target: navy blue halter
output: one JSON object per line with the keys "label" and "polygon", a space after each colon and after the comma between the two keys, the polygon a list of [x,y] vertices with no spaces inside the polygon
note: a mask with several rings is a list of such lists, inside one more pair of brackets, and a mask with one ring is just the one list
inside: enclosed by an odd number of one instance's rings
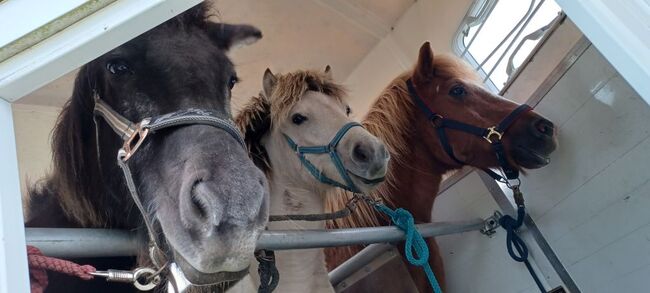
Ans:
{"label": "navy blue halter", "polygon": [[501,121],[498,125],[487,128],[478,127],[454,120],[445,118],[429,109],[421,98],[417,93],[410,78],[407,82],[408,89],[411,97],[417,106],[427,117],[437,131],[439,139],[443,148],[450,158],[460,165],[468,165],[456,157],[448,140],[445,129],[447,128],[472,134],[479,137],[483,138],[490,143],[495,154],[504,176],[502,176],[489,169],[481,169],[494,179],[498,181],[505,182],[518,179],[519,175],[519,170],[513,167],[507,160],[504,147],[501,138],[511,125],[523,114],[533,109],[525,104],[520,105]]}
{"label": "navy blue halter", "polygon": [[[356,122],[349,122],[342,127],[328,144],[321,146],[298,146],[290,137],[285,134],[284,135],[288,144],[297,154],[301,162],[314,177],[321,182],[332,186],[339,187],[352,192],[359,193],[360,191],[354,184],[342,162],[336,150],[338,144],[349,130],[354,127],[362,127],[362,125]],[[331,159],[339,174],[346,183],[341,183],[327,176],[305,157],[305,154],[329,154]]]}

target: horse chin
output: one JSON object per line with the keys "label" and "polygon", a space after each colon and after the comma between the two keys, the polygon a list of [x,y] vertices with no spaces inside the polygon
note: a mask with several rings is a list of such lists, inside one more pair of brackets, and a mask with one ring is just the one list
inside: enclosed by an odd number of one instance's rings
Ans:
{"label": "horse chin", "polygon": [[366,178],[362,176],[360,176],[350,171],[349,173],[353,183],[354,183],[357,188],[359,188],[362,193],[368,193],[372,191],[378,187],[385,179],[384,175],[380,177],[372,178]]}
{"label": "horse chin", "polygon": [[549,154],[541,151],[521,146],[517,146],[513,153],[513,157],[516,163],[521,167],[527,169],[537,169],[545,166],[549,164],[550,162]]}
{"label": "horse chin", "polygon": [[[219,266],[224,268],[223,269],[215,272],[205,272],[193,266],[178,253],[174,252],[174,262],[179,270],[172,273],[180,274],[184,281],[192,285],[198,286],[215,285],[235,282],[240,280],[248,274],[249,267],[252,256],[239,259],[232,259],[228,258]],[[175,278],[180,277],[175,275]]]}

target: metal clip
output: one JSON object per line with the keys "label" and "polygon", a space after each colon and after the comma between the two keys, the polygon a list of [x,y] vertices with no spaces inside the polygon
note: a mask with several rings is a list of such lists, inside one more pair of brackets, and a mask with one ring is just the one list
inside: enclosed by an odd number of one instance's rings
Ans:
{"label": "metal clip", "polygon": [[484,220],[484,227],[480,229],[480,233],[487,236],[491,238],[496,232],[496,229],[500,226],[499,221],[499,220],[502,216],[502,215],[499,211],[495,211],[493,215]]}
{"label": "metal clip", "polygon": [[156,274],[156,270],[149,268],[137,268],[132,271],[110,269],[106,271],[97,271],[89,274],[94,276],[106,278],[106,282],[111,282],[132,283],[137,290],[144,291],[150,291],[162,282],[160,276]]}
{"label": "metal clip", "polygon": [[[496,126],[493,126],[488,128],[487,127],[488,133],[482,138],[486,139],[489,143],[493,143],[495,141],[500,141],[502,138],[502,133],[496,130]],[[496,140],[493,140],[492,137],[494,135],[496,136]]]}

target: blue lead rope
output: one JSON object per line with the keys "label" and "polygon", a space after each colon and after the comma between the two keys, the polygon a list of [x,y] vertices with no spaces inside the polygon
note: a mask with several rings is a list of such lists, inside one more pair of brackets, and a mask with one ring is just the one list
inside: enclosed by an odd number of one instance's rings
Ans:
{"label": "blue lead rope", "polygon": [[437,281],[428,261],[429,257],[429,252],[427,244],[415,226],[413,216],[407,210],[400,208],[394,210],[380,203],[373,203],[375,209],[389,216],[394,225],[405,232],[406,236],[405,251],[406,257],[409,263],[423,268],[434,293],[443,293]]}

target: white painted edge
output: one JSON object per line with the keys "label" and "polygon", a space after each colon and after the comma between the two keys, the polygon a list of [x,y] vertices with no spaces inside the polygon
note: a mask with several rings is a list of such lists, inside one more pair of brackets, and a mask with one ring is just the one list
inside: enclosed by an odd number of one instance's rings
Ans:
{"label": "white painted edge", "polygon": [[[604,0],[555,0],[569,17],[605,57],[648,104],[650,104],[650,49],[647,42],[641,41],[640,36],[648,37],[650,28],[636,25],[627,15],[620,15],[607,7]],[[641,1],[622,1],[617,4],[633,7],[643,5]],[[636,7],[640,11],[647,11],[648,7]],[[634,27],[637,31],[633,31],[628,27]]]}
{"label": "white painted edge", "polygon": [[127,41],[150,29],[185,10],[201,2],[201,0],[119,0],[95,13],[90,15],[51,37],[1,63],[0,64],[0,98],[12,102],[40,87],[73,70]]}
{"label": "white painted edge", "polygon": [[0,163],[0,208],[0,292],[4,293],[23,292],[29,292],[29,287],[24,229],[18,167],[11,104],[0,99]]}
{"label": "white painted edge", "polygon": [[[3,30],[3,34],[0,34],[0,47],[1,47],[13,42],[53,20],[58,18],[84,4],[88,0],[61,0],[53,1],[31,0],[6,0],[0,4],[0,27],[12,29],[7,30]],[[26,17],[19,12],[26,11],[31,12],[30,17]],[[38,6],[40,9],[33,9]]]}

